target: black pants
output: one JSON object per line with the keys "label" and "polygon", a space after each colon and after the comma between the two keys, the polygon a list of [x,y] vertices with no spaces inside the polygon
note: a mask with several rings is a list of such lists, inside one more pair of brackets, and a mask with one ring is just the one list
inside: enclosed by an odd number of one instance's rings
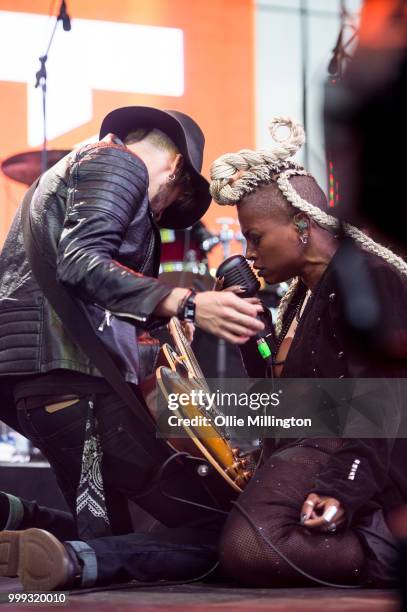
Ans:
{"label": "black pants", "polygon": [[[130,534],[132,527],[127,501],[131,499],[171,531],[166,530],[161,534],[131,534],[127,537],[137,543],[133,553],[129,553],[129,541],[108,537],[94,546],[101,548],[101,557],[98,561],[98,576],[126,579],[132,575],[138,577],[137,569],[128,572],[128,557],[133,558],[140,545],[149,551],[149,559],[155,556],[160,560],[160,540],[166,551],[173,549],[174,559],[166,564],[172,579],[178,575],[181,580],[196,565],[201,573],[211,567],[216,553],[216,544],[225,516],[222,512],[211,511],[179,500],[185,500],[221,510],[230,508],[228,500],[233,492],[216,473],[203,478],[197,474],[197,462],[177,459],[170,463],[158,483],[154,484],[154,479],[163,463],[171,456],[172,452],[163,440],[156,439],[152,433],[150,449],[143,448],[139,441],[141,423],[115,394],[96,395],[95,410],[103,454],[102,473],[105,487],[106,503],[114,536]],[[52,413],[47,412],[44,407],[28,410],[19,402],[19,421],[25,435],[39,448],[50,463],[67,503],[75,516],[76,492],[80,476],[85,424],[89,398],[82,398],[76,404]],[[155,579],[158,562],[150,561],[142,572],[143,579]],[[56,532],[52,527],[48,529],[61,539],[74,539],[71,524],[65,536],[60,522]],[[113,548],[118,553],[118,560],[112,553]]]}
{"label": "black pants", "polygon": [[33,527],[49,531],[61,541],[68,541],[84,563],[84,570],[87,574],[82,586],[88,586],[118,582],[124,582],[134,579],[144,581],[163,580],[187,580],[201,576],[215,566],[218,556],[219,529],[189,527],[168,528],[161,526],[152,531],[102,537],[86,541],[83,546],[78,540],[75,521],[72,514],[39,505],[35,502],[20,499],[24,513],[24,518],[18,526],[20,530]]}

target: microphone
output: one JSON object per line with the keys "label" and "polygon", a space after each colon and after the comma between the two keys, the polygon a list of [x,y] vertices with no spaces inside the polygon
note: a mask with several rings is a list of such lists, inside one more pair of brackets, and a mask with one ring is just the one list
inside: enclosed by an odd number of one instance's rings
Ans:
{"label": "microphone", "polygon": [[62,23],[64,31],[70,31],[71,29],[71,21],[66,9],[66,5],[65,0],[62,0],[59,13],[57,19],[57,21],[62,21]]}
{"label": "microphone", "polygon": [[244,256],[238,254],[227,258],[218,268],[216,272],[216,277],[218,278],[223,277],[223,290],[234,285],[239,285],[245,290],[244,293],[239,294],[239,297],[253,297],[260,288],[260,284],[258,280]]}
{"label": "microphone", "polygon": [[[234,255],[226,259],[218,268],[216,272],[216,277],[219,278],[223,277],[223,289],[236,285],[240,286],[245,290],[238,296],[243,298],[255,296],[260,288],[260,284],[256,276],[252,270],[245,257],[240,255]],[[256,340],[257,350],[262,358],[268,365],[272,365],[272,354],[265,335],[274,337],[270,314],[268,311],[258,315],[258,317],[266,326],[264,331],[255,335]],[[266,332],[269,327],[270,333]]]}

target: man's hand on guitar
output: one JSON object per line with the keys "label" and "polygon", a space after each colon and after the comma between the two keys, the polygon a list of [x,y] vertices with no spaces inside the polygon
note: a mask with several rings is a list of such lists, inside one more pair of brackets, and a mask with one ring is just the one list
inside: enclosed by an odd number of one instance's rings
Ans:
{"label": "man's hand on guitar", "polygon": [[263,310],[262,305],[239,297],[232,292],[219,292],[212,291],[206,292],[198,293],[195,300],[196,306],[196,324],[203,329],[234,344],[244,344],[248,339],[264,329],[263,323],[256,318],[258,313]]}
{"label": "man's hand on guitar", "polygon": [[181,326],[187,340],[188,340],[189,344],[191,344],[193,340],[195,331],[195,325],[192,323],[188,321],[181,321]]}

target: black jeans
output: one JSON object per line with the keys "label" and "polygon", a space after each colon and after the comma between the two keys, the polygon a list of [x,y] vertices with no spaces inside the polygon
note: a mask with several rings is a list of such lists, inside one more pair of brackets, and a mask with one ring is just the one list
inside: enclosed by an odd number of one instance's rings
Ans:
{"label": "black jeans", "polygon": [[218,557],[218,549],[219,530],[215,526],[211,529],[189,527],[170,528],[160,527],[146,533],[129,533],[125,535],[108,536],[90,540],[83,543],[78,540],[75,521],[70,513],[38,505],[36,502],[20,499],[24,513],[23,521],[13,529],[27,529],[33,527],[49,531],[61,541],[68,541],[84,564],[84,575],[83,586],[121,582],[135,579],[143,581],[162,580],[187,580],[203,575],[215,565]]}
{"label": "black jeans", "polygon": [[[213,562],[216,541],[224,520],[224,513],[204,509],[172,498],[179,498],[221,510],[227,510],[233,493],[217,474],[213,473],[206,477],[199,476],[197,472],[197,462],[176,459],[169,464],[159,482],[154,483],[154,478],[165,460],[173,453],[163,440],[156,439],[152,433],[150,449],[146,450],[139,442],[141,422],[115,394],[97,394],[95,402],[95,411],[103,454],[102,470],[108,511],[114,537],[101,539],[99,554],[106,553],[103,561],[98,555],[98,567],[103,569],[103,581],[108,580],[110,575],[122,579],[138,575],[137,568],[130,569],[132,564],[140,555],[139,545],[148,547],[150,560],[155,549],[158,563],[161,558],[158,534],[130,534],[132,526],[126,500],[131,499],[166,527],[176,529],[170,537],[167,530],[162,536],[163,546],[168,552],[168,538],[177,540],[177,546],[173,541],[174,559],[168,565],[171,569],[171,577],[177,574],[177,558],[180,563],[179,572],[181,578],[189,567],[193,566],[192,558],[207,558],[210,566]],[[19,402],[19,421],[25,434],[43,453],[50,463],[67,503],[75,516],[76,492],[80,476],[85,424],[89,398],[85,397],[73,405],[53,413],[46,412],[44,407],[31,410],[24,408],[24,400]],[[138,555],[132,554],[128,547],[131,542],[137,543]],[[57,535],[61,539],[73,539],[71,530],[64,538],[60,531]],[[154,579],[156,574],[154,559],[149,565]],[[143,578],[148,580],[148,571],[143,571]],[[179,554],[185,543],[185,554]],[[129,534],[123,539],[114,536]],[[200,571],[205,568],[199,563]],[[138,409],[145,410],[141,404]]]}
{"label": "black jeans", "polygon": [[33,527],[51,532],[55,536],[62,541],[73,539],[77,539],[77,535],[76,524],[72,514],[64,511],[39,505],[36,501],[31,501],[19,498],[17,498],[18,504],[22,506],[23,514],[22,519],[14,522],[14,524],[7,529],[14,530],[24,530]]}

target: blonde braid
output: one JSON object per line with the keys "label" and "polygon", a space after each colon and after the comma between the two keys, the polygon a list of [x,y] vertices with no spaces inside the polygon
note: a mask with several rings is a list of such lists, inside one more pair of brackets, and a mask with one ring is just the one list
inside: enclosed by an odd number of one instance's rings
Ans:
{"label": "blonde braid", "polygon": [[[254,151],[247,149],[240,150],[238,153],[226,154],[220,157],[213,162],[210,169],[211,180],[210,191],[213,198],[218,204],[233,205],[240,201],[244,196],[251,192],[261,183],[269,182],[274,174],[294,166],[301,168],[292,162],[285,161],[290,157],[295,154],[305,141],[305,134],[301,125],[295,122],[290,118],[277,117],[270,122],[269,130],[273,138],[278,144],[270,150],[265,149]],[[277,139],[276,132],[281,127],[288,127],[289,133],[285,139]],[[234,179],[234,175],[239,172],[243,174]]]}
{"label": "blonde braid", "polygon": [[[288,201],[295,207],[308,215],[320,226],[326,229],[338,229],[340,224],[338,220],[332,216],[301,198],[289,181],[289,177],[295,174],[305,174],[294,170],[288,170],[279,175],[276,182],[281,191]],[[364,250],[380,257],[399,271],[403,275],[407,276],[407,263],[389,249],[371,239],[363,232],[351,224],[343,223],[344,234],[350,237]]]}
{"label": "blonde braid", "polygon": [[303,175],[310,176],[306,171],[292,170],[282,172],[276,179],[276,182],[280,190],[288,201],[296,208],[310,216],[320,226],[326,229],[339,229],[339,220],[312,204],[303,199],[296,191],[290,182],[289,177],[296,175]]}
{"label": "blonde braid", "polygon": [[354,226],[347,223],[344,223],[345,234],[351,237],[362,249],[378,256],[397,269],[402,275],[407,276],[407,263],[388,248],[370,238],[363,232]]}
{"label": "blonde braid", "polygon": [[300,280],[298,276],[292,279],[292,280],[287,291],[281,299],[278,307],[276,316],[275,325],[276,334],[279,335],[281,334],[283,326],[283,318],[288,306],[292,299],[299,285]]}

